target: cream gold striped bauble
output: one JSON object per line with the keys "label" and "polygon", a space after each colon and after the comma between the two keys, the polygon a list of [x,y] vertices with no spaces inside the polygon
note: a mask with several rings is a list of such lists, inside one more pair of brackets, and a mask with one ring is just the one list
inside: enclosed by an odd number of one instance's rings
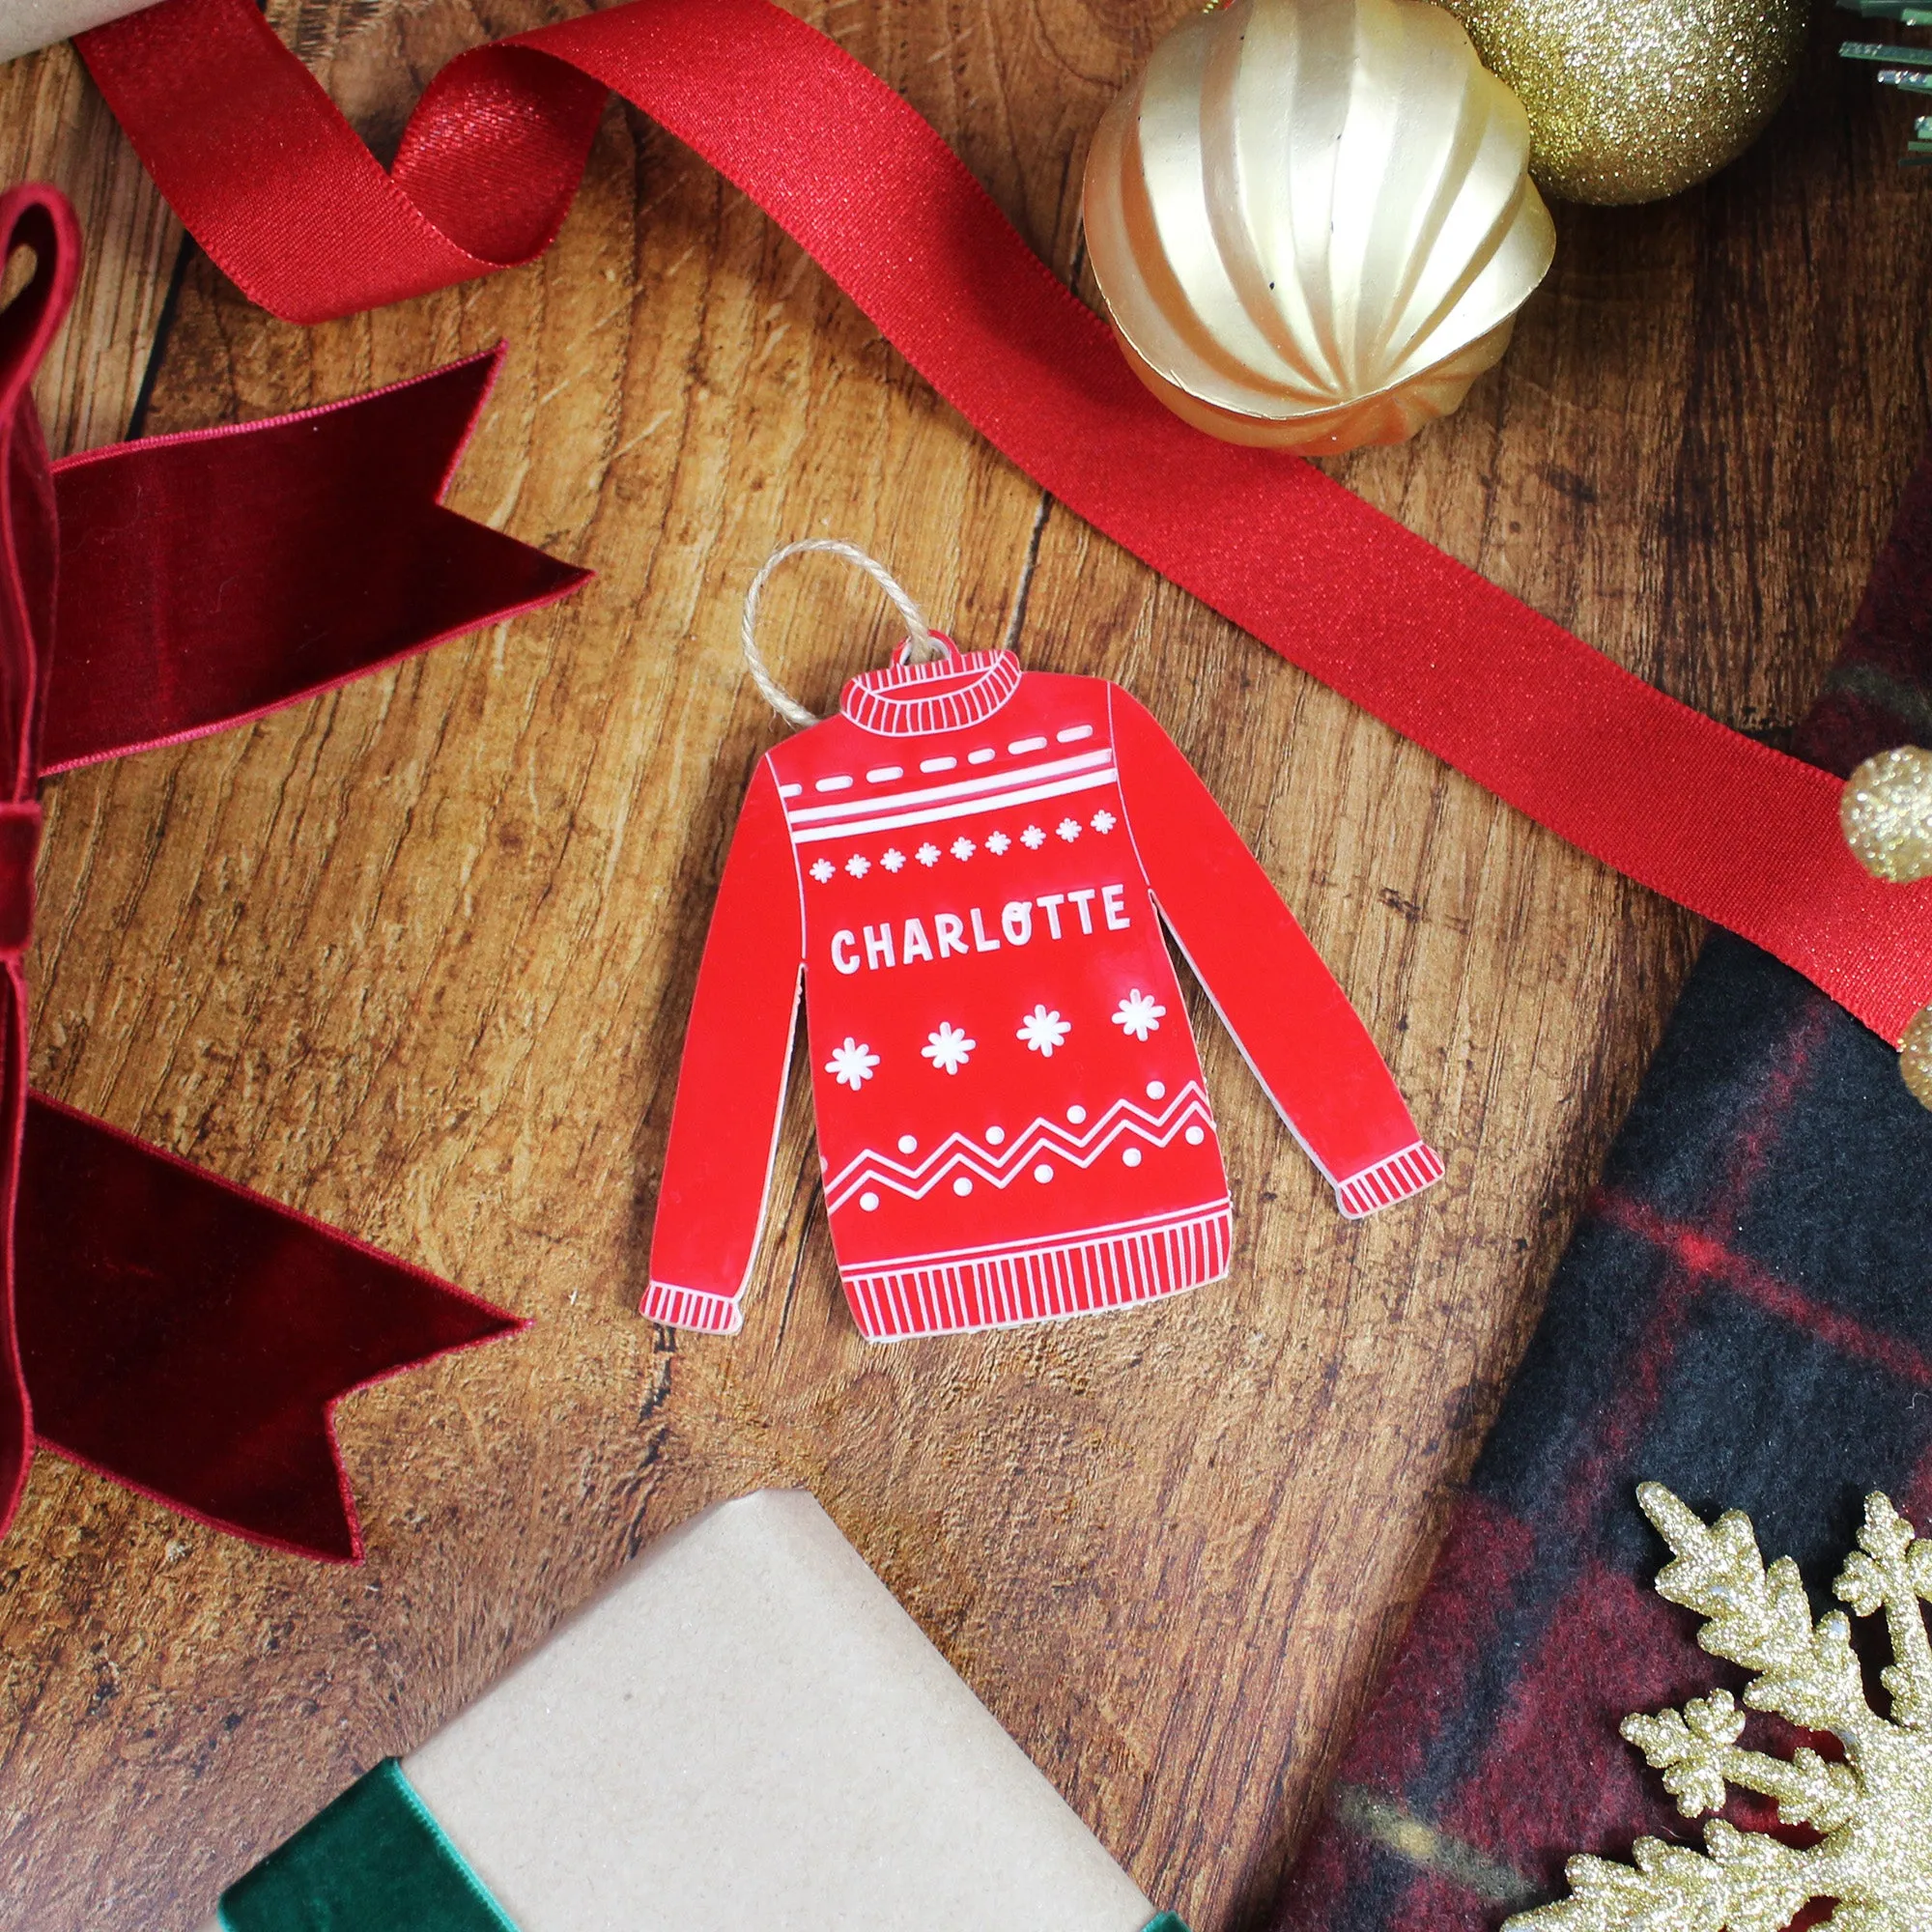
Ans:
{"label": "cream gold striped bauble", "polygon": [[1554,249],[1554,224],[1526,172],[1529,123],[1510,89],[1483,68],[1458,21],[1429,0],[1238,0],[1172,32],[1098,127],[1084,181],[1085,230],[1099,287],[1129,360],[1153,392],[1184,418],[1229,440],[1325,452],[1401,440],[1460,405],[1472,381],[1504,354],[1519,308],[1548,271]]}

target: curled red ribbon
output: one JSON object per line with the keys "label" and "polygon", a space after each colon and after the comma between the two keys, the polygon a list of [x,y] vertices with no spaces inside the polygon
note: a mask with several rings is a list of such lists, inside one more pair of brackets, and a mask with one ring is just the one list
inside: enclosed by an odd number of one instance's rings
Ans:
{"label": "curled red ribbon", "polygon": [[34,279],[0,316],[0,1531],[13,1518],[36,1440],[223,1529],[312,1556],[353,1561],[363,1546],[329,1419],[335,1401],[356,1386],[526,1325],[462,1290],[26,1088],[27,994],[21,959],[30,934],[40,775],[217,729],[384,667],[447,636],[562,597],[586,575],[454,514],[439,501],[498,360],[487,355],[348,403],[249,425],[122,445],[49,465],[27,384],[72,296],[80,245],[71,210],[53,190],[28,186],[0,196],[0,260],[24,245],[38,258]]}
{"label": "curled red ribbon", "polygon": [[531,258],[549,244],[570,205],[607,89],[616,90],[694,148],[792,233],[924,377],[1007,456],[1086,520],[1289,659],[1585,851],[1784,959],[1893,1044],[1932,993],[1932,886],[1881,886],[1851,860],[1837,827],[1837,781],[1671,700],[1296,459],[1217,443],[1169,416],[1131,376],[1103,323],[1060,285],[926,122],[832,42],[766,0],[641,0],[474,50],[450,63],[426,91],[387,174],[248,0],[167,0],[78,41],[87,63],[163,192],[203,245],[246,294],[282,317],[310,323],[414,295]]}

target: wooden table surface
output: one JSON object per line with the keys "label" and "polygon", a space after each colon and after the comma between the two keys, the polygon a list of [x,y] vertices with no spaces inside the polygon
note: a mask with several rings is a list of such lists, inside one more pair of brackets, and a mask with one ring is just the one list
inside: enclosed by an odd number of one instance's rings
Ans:
{"label": "wooden table surface", "polygon": [[[34,1076],[46,1089],[538,1319],[532,1333],[394,1380],[342,1405],[339,1432],[369,1536],[365,1568],[322,1568],[223,1538],[47,1455],[0,1555],[0,1924],[47,1932],[188,1928],[228,1882],[380,1756],[417,1745],[652,1537],[709,1501],[770,1484],[809,1486],[975,1689],[1152,1897],[1206,1932],[1259,1929],[1323,1781],[1425,1577],[1452,1487],[1465,1473],[1699,937],[1693,921],[1581,858],[1262,649],[1075,520],[979,441],[772,224],[649,123],[613,103],[561,242],[536,267],[307,331],[255,311],[189,248],[66,47],[0,69],[0,178],[51,177],[76,199],[93,249],[78,306],[39,391],[57,448],[245,418],[345,395],[508,338],[509,363],[455,490],[459,507],[600,573],[571,601],[252,726],[52,782],[35,957]],[[1424,1204],[1349,1226],[1193,992],[1237,1207],[1232,1278],[1169,1306],[999,1335],[868,1349],[837,1295],[801,1080],[786,1112],[768,1234],[740,1338],[673,1336],[636,1316],[687,1003],[741,787],[779,729],[735,656],[743,587],[771,548],[808,533],[845,536],[885,559],[960,639],[1128,684],[1192,755],[1362,1010],[1450,1172]],[[1560,254],[1503,367],[1416,444],[1334,466],[1374,502],[1670,691],[1746,729],[1778,732],[1815,692],[1927,429],[1927,179],[1896,168],[1909,112],[1832,58],[1838,21],[1822,12],[1799,93],[1753,154],[1705,188],[1647,210],[1559,212]],[[931,118],[1054,267],[1082,285],[1077,194],[1087,137],[1110,94],[1192,0],[810,0],[805,11]],[[459,47],[574,11],[568,0],[277,0],[272,15],[380,149],[431,71]],[[820,708],[893,638],[863,582],[820,561],[779,581],[766,608],[781,677]]]}

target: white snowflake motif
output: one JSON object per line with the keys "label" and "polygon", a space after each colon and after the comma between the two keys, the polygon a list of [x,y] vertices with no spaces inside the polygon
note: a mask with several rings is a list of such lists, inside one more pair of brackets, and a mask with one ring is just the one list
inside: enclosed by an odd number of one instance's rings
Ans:
{"label": "white snowflake motif", "polygon": [[1137,988],[1131,988],[1111,1017],[1114,1023],[1122,1027],[1124,1033],[1145,1043],[1151,1033],[1155,1032],[1166,1012],[1165,1007]]}
{"label": "white snowflake motif", "polygon": [[928,840],[917,849],[915,856],[923,866],[929,867],[937,864],[941,856],[939,848]]}
{"label": "white snowflake motif", "polygon": [[1062,820],[1056,830],[1063,839],[1070,843],[1081,836],[1082,828],[1078,822],[1070,817]]}
{"label": "white snowflake motif", "polygon": [[863,878],[870,868],[870,863],[863,854],[855,854],[846,862],[845,870],[854,878]]}
{"label": "white snowflake motif", "polygon": [[962,836],[955,839],[950,849],[952,855],[962,862],[970,859],[977,848],[973,840]]}
{"label": "white snowflake motif", "polygon": [[1103,836],[1111,832],[1118,821],[1112,813],[1103,809],[1094,813],[1090,822],[1093,829]]}
{"label": "white snowflake motif", "polygon": [[905,855],[895,848],[888,848],[881,856],[880,865],[891,873],[895,874],[906,864]]}
{"label": "white snowflake motif", "polygon": [[1031,850],[1037,851],[1045,841],[1046,835],[1037,825],[1029,825],[1021,835],[1021,841]]}
{"label": "white snowflake motif", "polygon": [[824,883],[834,878],[837,867],[829,861],[821,856],[810,868],[810,874],[817,882]]}
{"label": "white snowflake motif", "polygon": [[1037,1005],[1033,1012],[1024,1017],[1016,1035],[1031,1050],[1036,1050],[1050,1059],[1054,1051],[1063,1044],[1070,1029],[1070,1023],[1063,1019],[1057,1010],[1049,1010],[1042,1005]]}
{"label": "white snowflake motif", "polygon": [[1003,831],[996,831],[987,838],[985,842],[987,850],[997,856],[1002,856],[1009,848],[1012,841]]}
{"label": "white snowflake motif", "polygon": [[837,1083],[849,1086],[856,1094],[872,1075],[881,1059],[865,1043],[858,1042],[849,1035],[841,1044],[834,1049],[824,1070],[834,1075]]}
{"label": "white snowflake motif", "polygon": [[967,1062],[978,1043],[960,1029],[943,1021],[931,1035],[922,1052],[939,1069],[950,1075],[956,1073]]}

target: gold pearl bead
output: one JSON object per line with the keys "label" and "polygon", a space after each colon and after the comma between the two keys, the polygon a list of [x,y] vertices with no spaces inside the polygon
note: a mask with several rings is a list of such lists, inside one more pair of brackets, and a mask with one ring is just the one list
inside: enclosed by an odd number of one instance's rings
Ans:
{"label": "gold pearl bead", "polygon": [[1845,785],[1840,807],[1841,827],[1854,854],[1869,872],[1884,881],[1902,884],[1932,877],[1932,751],[1908,745],[1880,754],[1860,765]]}
{"label": "gold pearl bead", "polygon": [[1921,1104],[1932,1110],[1932,1006],[1919,1012],[1906,1032],[1901,1048],[1901,1070],[1907,1087]]}

